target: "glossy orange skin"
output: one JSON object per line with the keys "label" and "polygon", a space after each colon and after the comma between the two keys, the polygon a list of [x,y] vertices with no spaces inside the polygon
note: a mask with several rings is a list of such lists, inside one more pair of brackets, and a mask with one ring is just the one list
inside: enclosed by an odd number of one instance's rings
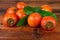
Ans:
{"label": "glossy orange skin", "polygon": [[29,26],[32,27],[37,27],[39,24],[41,20],[41,15],[38,13],[34,13],[30,14],[27,21]]}
{"label": "glossy orange skin", "polygon": [[9,7],[11,8],[8,8],[5,15],[4,16],[2,21],[3,25],[9,27],[11,25],[8,25],[7,21],[10,17],[11,18],[14,20],[14,24],[16,24],[17,20],[18,20],[16,15],[14,11],[14,7]]}
{"label": "glossy orange skin", "polygon": [[56,28],[56,21],[53,17],[49,16],[45,16],[47,17],[42,18],[41,22],[41,26],[45,31],[46,29],[47,28],[45,26],[48,21],[49,23],[49,21],[53,23],[54,27],[52,28],[47,29],[48,30],[54,30],[52,29]]}
{"label": "glossy orange skin", "polygon": [[19,10],[22,9],[27,5],[23,2],[19,2],[16,4],[16,8]]}
{"label": "glossy orange skin", "polygon": [[41,6],[42,10],[43,10],[47,11],[52,12],[52,8],[48,5],[43,5]]}
{"label": "glossy orange skin", "polygon": [[11,7],[7,9],[5,15],[8,14],[15,14],[14,9],[16,8],[13,7]]}
{"label": "glossy orange skin", "polygon": [[24,17],[25,15],[26,17],[25,11],[24,13],[23,9],[19,9],[21,10],[17,10],[16,14],[19,18],[20,19]]}

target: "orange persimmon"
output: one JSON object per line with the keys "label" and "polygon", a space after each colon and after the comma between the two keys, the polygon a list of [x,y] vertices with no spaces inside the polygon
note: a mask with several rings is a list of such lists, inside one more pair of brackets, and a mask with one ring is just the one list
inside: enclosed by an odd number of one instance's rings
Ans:
{"label": "orange persimmon", "polygon": [[48,5],[43,5],[41,6],[42,10],[43,10],[47,11],[52,12],[52,8]]}
{"label": "orange persimmon", "polygon": [[27,20],[30,27],[37,27],[39,24],[41,20],[41,15],[38,13],[33,13],[29,15],[28,20]]}
{"label": "orange persimmon", "polygon": [[19,19],[22,19],[25,15],[26,17],[25,11],[24,13],[23,9],[19,9],[21,10],[17,10],[16,15],[17,15]]}
{"label": "orange persimmon", "polygon": [[23,2],[19,2],[16,4],[16,8],[19,10],[22,9],[27,5]]}
{"label": "orange persimmon", "polygon": [[11,8],[8,8],[5,15],[4,16],[3,21],[2,19],[3,25],[8,26],[14,26],[16,24],[17,20],[18,20],[14,10],[14,7],[9,7]]}
{"label": "orange persimmon", "polygon": [[47,17],[42,18],[41,23],[41,27],[45,30],[52,30],[56,28],[56,21],[53,17],[49,16],[45,16]]}

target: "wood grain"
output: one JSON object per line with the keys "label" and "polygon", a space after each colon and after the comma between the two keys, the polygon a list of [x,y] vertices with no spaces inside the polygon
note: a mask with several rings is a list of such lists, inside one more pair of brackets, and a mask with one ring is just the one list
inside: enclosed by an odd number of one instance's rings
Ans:
{"label": "wood grain", "polygon": [[50,5],[53,9],[54,9],[60,9],[59,7],[60,7],[59,3],[60,5],[60,0],[51,0],[53,1],[47,0],[9,0],[11,1],[6,0],[2,1],[4,0],[1,0],[0,5],[0,9],[3,8],[1,9],[6,9],[11,6],[16,6],[16,3],[20,1],[22,1],[26,3],[27,5],[34,6],[40,6],[46,4]]}
{"label": "wood grain", "polygon": [[1,25],[4,13],[1,14],[0,12],[0,40],[60,40],[60,15],[57,15],[58,19],[58,24],[55,30],[51,31],[44,31],[40,28],[37,28],[35,31],[35,28],[30,28],[29,26],[25,26],[15,27],[5,27],[2,23]]}
{"label": "wood grain", "polygon": [[[0,40],[60,40],[60,0],[0,0]],[[22,1],[26,3],[26,4],[34,7],[39,6],[46,4],[50,5],[52,7],[53,11],[57,16],[58,20],[58,25],[57,25],[55,30],[51,31],[44,31],[40,28],[30,28],[27,24],[26,26],[14,27],[5,27],[2,23],[3,17],[7,8],[11,6],[14,6],[15,8],[16,3],[20,1]]]}

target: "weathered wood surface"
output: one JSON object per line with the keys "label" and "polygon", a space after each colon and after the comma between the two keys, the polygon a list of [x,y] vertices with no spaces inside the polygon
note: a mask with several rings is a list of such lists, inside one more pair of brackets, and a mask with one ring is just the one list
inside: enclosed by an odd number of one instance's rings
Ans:
{"label": "weathered wood surface", "polygon": [[48,4],[54,9],[60,9],[59,6],[60,8],[60,0],[0,0],[0,9],[5,9],[11,6],[16,6],[16,3],[20,1],[22,1],[26,3],[27,5],[34,6],[40,6],[44,4]]}
{"label": "weathered wood surface", "polygon": [[4,12],[0,13],[0,40],[60,40],[60,15],[57,15],[58,19],[58,24],[55,30],[51,31],[44,31],[40,28],[34,29],[36,28],[31,28],[28,26],[16,27],[5,27],[2,23],[2,21],[4,13],[2,13]]}
{"label": "weathered wood surface", "polygon": [[[60,0],[0,0],[0,40],[60,40]],[[26,3],[28,5],[36,7],[34,6],[40,6],[44,4],[48,4],[53,8],[53,12],[57,15],[58,19],[58,24],[55,30],[46,32],[47,31],[44,31],[40,28],[34,29],[36,28],[30,28],[29,26],[15,27],[10,28],[12,27],[6,27],[2,24],[2,20],[4,15],[7,8],[11,6],[15,6],[18,1],[22,1]]]}

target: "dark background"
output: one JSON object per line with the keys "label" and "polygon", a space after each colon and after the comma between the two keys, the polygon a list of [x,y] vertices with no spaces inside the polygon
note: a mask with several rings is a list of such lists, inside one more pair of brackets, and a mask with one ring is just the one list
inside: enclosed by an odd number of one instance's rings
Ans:
{"label": "dark background", "polygon": [[40,6],[46,4],[50,5],[52,8],[54,13],[56,13],[56,15],[60,15],[60,14],[57,13],[60,13],[60,0],[0,0],[0,12],[7,11],[5,10],[11,6],[16,6],[16,3],[21,1],[26,3],[27,5],[34,6]]}

